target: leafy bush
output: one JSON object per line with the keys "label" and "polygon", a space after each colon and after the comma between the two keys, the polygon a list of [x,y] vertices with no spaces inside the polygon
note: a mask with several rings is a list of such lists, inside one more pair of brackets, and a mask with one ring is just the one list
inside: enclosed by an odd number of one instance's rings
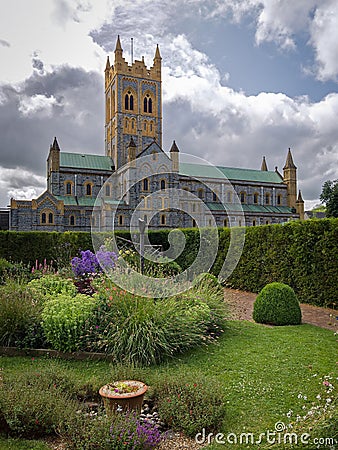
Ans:
{"label": "leafy bush", "polygon": [[70,279],[63,278],[58,275],[53,275],[49,274],[33,280],[28,283],[28,287],[32,293],[36,295],[41,297],[50,296],[61,294],[65,294],[73,297],[77,294],[77,290],[72,280]]}
{"label": "leafy bush", "polygon": [[41,330],[39,325],[41,314],[41,305],[39,298],[35,297],[25,285],[16,281],[8,281],[6,285],[0,286],[0,345],[9,346],[24,346],[26,341],[31,339],[41,344],[42,336],[40,332]]}
{"label": "leafy bush", "polygon": [[213,291],[208,295],[193,289],[183,294],[173,297],[156,300],[149,298],[136,296],[104,281],[102,285],[97,287],[100,291],[93,296],[97,301],[96,306],[85,325],[85,332],[83,338],[89,350],[104,351],[114,356],[116,360],[137,365],[146,365],[155,364],[195,346],[208,343],[216,337],[215,329],[221,333],[225,318],[224,302]]}
{"label": "leafy bush", "polygon": [[68,448],[76,450],[94,450],[98,449],[103,450],[138,450],[151,449],[157,447],[164,437],[160,432],[156,425],[149,423],[142,423],[132,411],[126,414],[118,414],[112,419],[110,419],[100,411],[98,416],[93,418],[83,415],[79,415],[75,418],[72,418],[69,424],[68,430],[65,436],[67,438]]}
{"label": "leafy bush", "polygon": [[256,322],[277,325],[297,325],[301,323],[301,311],[298,300],[292,288],[282,283],[278,283],[274,282],[264,287],[255,300],[253,314],[253,318]]}
{"label": "leafy bush", "polygon": [[83,326],[90,316],[94,308],[95,304],[94,300],[89,296],[78,294],[74,297],[66,294],[58,294],[55,298],[51,299],[46,303],[42,312],[42,326],[46,337],[54,349],[69,352],[77,350],[81,348],[81,337],[83,333]]}
{"label": "leafy bush", "polygon": [[193,437],[204,428],[209,432],[221,429],[222,422],[225,414],[225,404],[222,390],[216,380],[209,377],[201,376],[197,376],[193,379],[188,377],[183,380],[178,380],[173,377],[163,378],[156,383],[154,387],[154,395],[160,417],[167,424],[173,429],[182,431],[188,435]]}
{"label": "leafy bush", "polygon": [[31,438],[55,433],[64,430],[65,425],[70,416],[74,416],[77,409],[79,409],[79,404],[57,384],[54,379],[46,376],[42,373],[29,371],[29,373],[12,379],[4,377],[0,394],[0,413],[5,421],[11,435]]}

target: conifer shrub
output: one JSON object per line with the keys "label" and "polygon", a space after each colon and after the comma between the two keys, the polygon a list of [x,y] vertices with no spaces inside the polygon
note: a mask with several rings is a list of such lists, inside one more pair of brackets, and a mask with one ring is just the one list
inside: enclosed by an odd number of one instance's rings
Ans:
{"label": "conifer shrub", "polygon": [[254,304],[253,317],[256,322],[275,325],[297,325],[301,323],[301,309],[296,294],[290,286],[282,283],[273,282],[265,286],[258,295]]}

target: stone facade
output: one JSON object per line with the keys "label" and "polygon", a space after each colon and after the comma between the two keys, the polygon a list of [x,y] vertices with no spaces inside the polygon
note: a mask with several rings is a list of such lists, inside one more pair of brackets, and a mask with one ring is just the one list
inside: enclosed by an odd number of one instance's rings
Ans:
{"label": "stone facade", "polygon": [[105,72],[105,156],[62,152],[56,138],[50,148],[47,163],[47,191],[32,201],[11,199],[10,225],[12,230],[29,231],[37,230],[54,231],[81,231],[137,228],[139,218],[144,219],[150,228],[209,226],[251,226],[274,223],[283,223],[291,219],[304,219],[304,204],[300,191],[297,198],[297,169],[293,162],[291,150],[287,153],[283,176],[277,170],[269,171],[264,156],[260,170],[208,166],[201,164],[181,161],[179,148],[174,141],[168,154],[162,150],[162,113],[161,58],[158,46],[155,51],[154,64],[150,69],[145,66],[144,60],[134,62],[130,66],[124,59],[119,37],[116,44],[114,65],[110,64],[108,57]]}

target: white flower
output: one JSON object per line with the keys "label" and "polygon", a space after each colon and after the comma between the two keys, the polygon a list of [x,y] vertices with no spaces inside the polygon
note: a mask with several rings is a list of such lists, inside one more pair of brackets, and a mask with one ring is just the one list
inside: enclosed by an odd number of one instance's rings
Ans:
{"label": "white flower", "polygon": [[298,394],[298,399],[302,398],[302,394],[300,394],[302,393]]}
{"label": "white flower", "polygon": [[315,397],[320,400],[321,398],[320,394],[319,394]]}

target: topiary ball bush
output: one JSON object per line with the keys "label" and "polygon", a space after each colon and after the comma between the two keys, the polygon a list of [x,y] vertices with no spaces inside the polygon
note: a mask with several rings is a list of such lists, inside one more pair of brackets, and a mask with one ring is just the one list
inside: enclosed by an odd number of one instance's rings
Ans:
{"label": "topiary ball bush", "polygon": [[298,299],[293,289],[286,284],[274,282],[267,285],[261,290],[256,299],[254,304],[253,317],[254,321],[260,323],[276,325],[297,325],[301,323],[301,311]]}

